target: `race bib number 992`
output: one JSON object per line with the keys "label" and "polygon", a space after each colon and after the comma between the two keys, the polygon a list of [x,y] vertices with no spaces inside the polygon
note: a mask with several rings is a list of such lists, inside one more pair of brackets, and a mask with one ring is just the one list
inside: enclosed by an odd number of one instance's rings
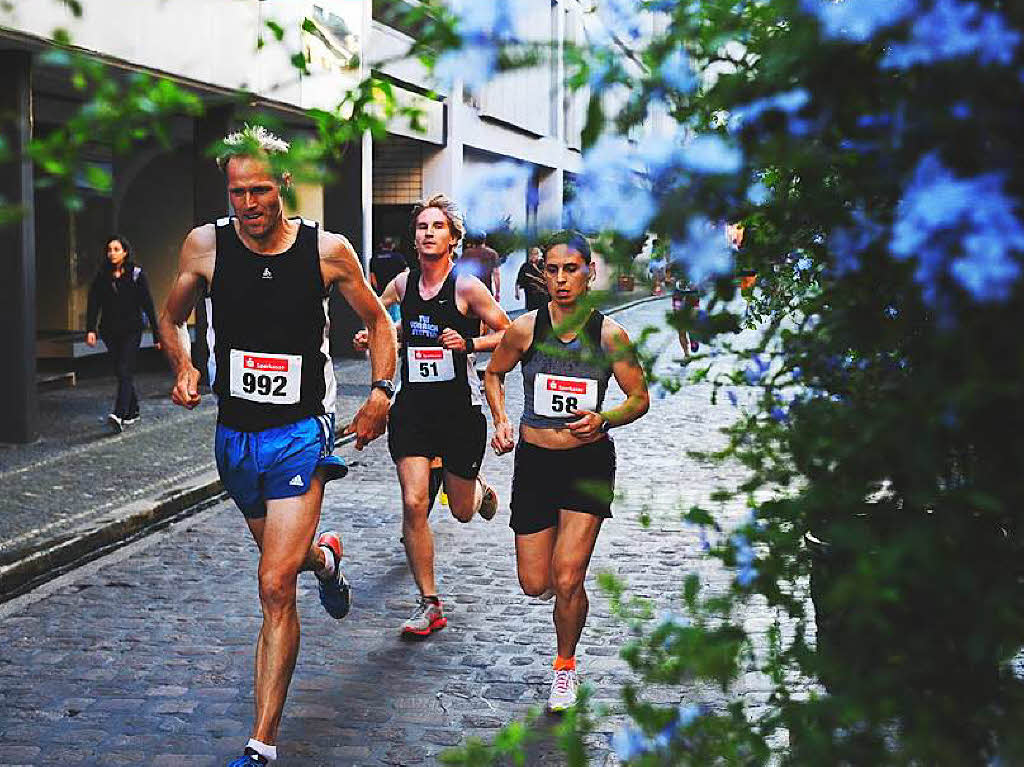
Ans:
{"label": "race bib number 992", "polygon": [[554,418],[569,418],[579,410],[596,411],[598,399],[598,384],[596,380],[538,373],[535,378],[534,387],[534,410],[538,415]]}
{"label": "race bib number 992", "polygon": [[230,353],[230,394],[235,397],[259,403],[285,405],[299,403],[301,390],[301,355],[292,355],[245,351],[232,349]]}

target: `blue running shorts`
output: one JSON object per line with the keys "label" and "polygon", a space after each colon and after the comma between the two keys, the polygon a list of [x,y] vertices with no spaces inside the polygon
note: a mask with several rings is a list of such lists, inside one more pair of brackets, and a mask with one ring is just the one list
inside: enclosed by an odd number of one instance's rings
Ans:
{"label": "blue running shorts", "polygon": [[240,432],[218,423],[215,438],[215,456],[220,477],[226,490],[246,518],[260,518],[266,515],[266,501],[303,495],[309,490],[314,472],[322,466],[328,470],[329,478],[343,475],[345,465],[342,459],[333,455],[335,431],[333,414],[326,414],[258,432]]}

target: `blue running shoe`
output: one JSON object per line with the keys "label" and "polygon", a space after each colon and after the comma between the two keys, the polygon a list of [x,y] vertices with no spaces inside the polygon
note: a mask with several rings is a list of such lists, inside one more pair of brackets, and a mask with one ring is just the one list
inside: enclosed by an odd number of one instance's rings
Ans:
{"label": "blue running shoe", "polygon": [[260,755],[253,749],[246,747],[244,755],[228,763],[227,767],[266,767],[268,760]]}
{"label": "blue running shoe", "polygon": [[317,540],[317,546],[329,548],[334,558],[334,575],[326,581],[318,578],[319,588],[319,595],[321,603],[329,615],[336,619],[344,618],[350,610],[351,602],[351,588],[340,568],[342,553],[341,539],[337,532],[329,531],[321,534]]}

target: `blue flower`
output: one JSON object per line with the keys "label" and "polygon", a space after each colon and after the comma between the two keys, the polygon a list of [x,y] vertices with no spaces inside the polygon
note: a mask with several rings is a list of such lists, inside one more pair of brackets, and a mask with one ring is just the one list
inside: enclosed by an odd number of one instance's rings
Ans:
{"label": "blue flower", "polygon": [[951,106],[950,111],[953,117],[959,120],[965,120],[970,118],[972,111],[970,104],[964,101],[959,101]]}
{"label": "blue flower", "polygon": [[661,81],[669,88],[681,93],[689,93],[696,87],[697,81],[692,63],[688,55],[680,48],[676,48],[660,63],[659,72]]}
{"label": "blue flower", "polygon": [[771,194],[769,189],[764,183],[757,181],[748,188],[746,197],[749,203],[756,206],[764,205],[770,198]]}
{"label": "blue flower", "polygon": [[466,176],[459,188],[458,195],[465,208],[467,224],[475,231],[487,231],[496,227],[502,223],[511,207],[510,200],[521,200],[530,178],[530,166],[510,161],[486,165],[486,170],[478,171],[474,174],[467,171]]}
{"label": "blue flower", "polygon": [[918,265],[915,275],[924,288],[925,299],[934,304],[938,297],[938,282],[946,270],[977,301],[1002,301],[1009,297],[1012,282],[1018,278],[1021,269],[1014,254],[1024,250],[1024,227],[1016,216],[1014,203],[1003,191],[1004,177],[996,172],[965,179],[957,177],[943,165],[937,154],[926,155],[920,162],[905,190],[893,228],[890,251],[898,259],[917,258]]}
{"label": "blue flower", "polygon": [[687,727],[703,715],[703,709],[698,704],[692,704],[685,707],[681,705],[679,708],[677,721],[678,727]]}
{"label": "blue flower", "polygon": [[805,107],[810,102],[810,95],[806,89],[800,88],[782,92],[757,100],[736,108],[730,118],[729,123],[730,130],[734,130],[745,125],[756,123],[763,114],[772,111],[779,111],[791,117]]}
{"label": "blue flower", "polygon": [[812,265],[812,262],[810,258],[806,256],[803,256],[797,261],[796,266],[797,271],[805,271],[810,269]]}
{"label": "blue flower", "polygon": [[895,306],[891,305],[887,305],[884,310],[884,315],[890,319],[894,319],[899,316],[899,311]]}
{"label": "blue flower", "polygon": [[626,236],[635,237],[643,233],[657,209],[653,195],[646,180],[636,169],[636,154],[627,140],[621,137],[603,136],[584,155],[584,168],[577,178],[577,195],[570,204],[568,213],[575,225],[585,230],[614,230]]}
{"label": "blue flower", "polygon": [[641,22],[642,20],[641,9],[638,0],[601,0],[597,5],[597,11],[608,33],[626,42],[636,42],[643,36],[644,30]]}
{"label": "blue flower", "polygon": [[683,264],[691,279],[696,283],[700,283],[709,278],[730,271],[733,264],[733,257],[728,241],[723,235],[721,229],[712,224],[707,218],[697,217],[689,221],[687,227],[687,238],[683,241],[673,241],[672,246],[673,260]]}
{"label": "blue flower", "polygon": [[683,167],[699,173],[712,174],[725,174],[737,172],[742,165],[742,153],[740,149],[730,145],[720,136],[713,134],[700,134],[679,150],[679,160]]}
{"label": "blue flower", "polygon": [[846,0],[842,3],[831,0],[803,0],[802,7],[805,11],[816,17],[821,24],[823,33],[827,37],[862,42],[872,39],[879,30],[893,26],[916,11],[917,3],[913,0]]}
{"label": "blue flower", "polygon": [[755,552],[745,536],[740,533],[735,533],[730,540],[734,548],[737,567],[736,581],[744,588],[750,585],[757,575],[757,571],[753,564],[756,560]]}
{"label": "blue flower", "polygon": [[650,750],[650,742],[640,729],[628,727],[622,727],[610,738],[611,746],[621,761],[627,762]]}
{"label": "blue flower", "polygon": [[738,402],[737,396],[735,392],[731,389],[727,391],[727,396],[732,406],[737,406]]}
{"label": "blue flower", "polygon": [[828,246],[835,259],[834,270],[838,277],[860,269],[860,255],[885,232],[883,227],[872,219],[861,209],[855,209],[851,215],[851,226],[837,228],[828,236]]}
{"label": "blue flower", "polygon": [[771,409],[770,414],[771,419],[778,423],[788,422],[789,418],[788,413],[781,406],[776,406]]}
{"label": "blue flower", "polygon": [[1007,26],[1002,15],[996,11],[983,11],[977,3],[958,0],[936,0],[931,8],[914,19],[908,40],[904,43],[893,43],[880,63],[883,68],[905,69],[920,64],[925,64],[965,57],[976,57],[981,64],[999,63],[1005,66],[1013,62],[1016,48],[1020,41],[1020,34]]}

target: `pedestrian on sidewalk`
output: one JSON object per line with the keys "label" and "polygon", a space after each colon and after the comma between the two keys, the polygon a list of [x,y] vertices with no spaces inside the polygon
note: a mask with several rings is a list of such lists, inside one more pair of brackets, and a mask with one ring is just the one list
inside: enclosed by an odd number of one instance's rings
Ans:
{"label": "pedestrian on sidewalk", "polygon": [[528,312],[537,309],[549,300],[541,267],[542,254],[540,247],[534,247],[529,250],[527,259],[521,267],[517,275],[515,290],[515,298],[519,301],[521,289],[525,294],[525,307]]}
{"label": "pedestrian on sidewalk", "polygon": [[[478,277],[455,269],[453,253],[464,232],[463,216],[453,201],[437,193],[413,207],[412,225],[419,267],[396,276],[380,297],[386,307],[401,303],[401,384],[389,419],[388,442],[401,487],[403,510],[403,540],[410,569],[419,591],[419,603],[401,629],[402,636],[425,637],[447,625],[435,579],[434,542],[427,516],[432,502],[431,468],[435,458],[442,458],[443,484],[451,513],[461,522],[468,523],[477,512],[487,521],[493,518],[498,508],[498,496],[479,474],[488,434],[473,352],[494,350],[510,320]],[[363,330],[354,338],[356,348],[364,348],[368,337]],[[479,336],[481,323],[490,331]]]}
{"label": "pedestrian on sidewalk", "polygon": [[175,403],[193,409],[199,402],[199,372],[192,366],[186,322],[201,294],[206,293],[211,320],[210,377],[219,408],[214,454],[223,485],[241,511],[260,551],[258,581],[263,620],[255,648],[255,722],[243,755],[230,763],[230,767],[257,767],[277,758],[278,730],[300,643],[295,588],[299,571],[313,571],[319,582],[320,601],[332,619],[344,618],[351,604],[350,588],[341,571],[342,544],[337,532],[323,532],[314,543],[326,482],[344,475],[345,463],[333,455],[336,382],[327,344],[328,293],[335,285],[368,327],[371,375],[368,398],[345,431],[355,433],[357,450],[385,432],[397,346],[393,326],[363,275],[359,260],[347,239],[303,218],[285,219],[280,194],[291,182],[291,174],[272,171],[271,155],[286,155],[288,144],[261,127],[249,127],[224,139],[224,152],[217,161],[226,176],[228,194],[235,215],[191,230],[182,247],[178,273],[161,320],[162,339],[176,379],[171,397]]}
{"label": "pedestrian on sidewalk", "polygon": [[[554,234],[544,246],[544,275],[551,302],[514,320],[493,354],[485,374],[485,389],[495,428],[491,445],[499,456],[515,448],[510,527],[514,530],[518,577],[524,593],[544,599],[556,598],[553,613],[557,644],[548,710],[562,711],[576,704],[578,685],[575,653],[590,606],[583,583],[603,520],[611,518],[616,460],[610,429],[633,422],[646,413],[650,404],[645,378],[625,329],[596,310],[585,311],[584,299],[596,275],[588,241],[579,232],[565,231]],[[525,397],[517,444],[506,410],[504,376],[521,363]],[[628,397],[621,405],[602,411],[607,384],[612,375]]]}
{"label": "pedestrian on sidewalk", "polygon": [[131,244],[126,237],[116,234],[106,239],[105,246],[105,259],[94,278],[88,294],[86,329],[86,342],[91,348],[96,346],[98,332],[108,350],[118,380],[113,409],[106,419],[115,433],[120,433],[126,425],[134,424],[140,418],[140,407],[134,383],[138,350],[141,342],[144,314],[148,322],[156,349],[161,349],[156,313],[147,278],[141,267],[134,262]]}

